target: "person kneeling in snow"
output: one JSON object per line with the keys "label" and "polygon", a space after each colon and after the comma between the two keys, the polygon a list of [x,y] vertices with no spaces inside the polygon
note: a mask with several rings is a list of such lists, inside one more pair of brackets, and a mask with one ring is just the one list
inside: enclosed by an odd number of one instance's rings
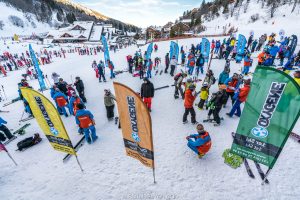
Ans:
{"label": "person kneeling in snow", "polygon": [[[76,120],[76,124],[80,127],[78,128],[83,129],[86,141],[90,144],[96,140],[97,140],[98,136],[96,136],[96,130],[94,125],[95,125],[94,117],[92,113],[90,111],[86,110],[84,104],[81,103],[77,105],[78,110],[77,110],[75,118]],[[90,134],[91,131],[91,136]]]}
{"label": "person kneeling in snow", "polygon": [[202,124],[198,124],[197,127],[197,134],[193,134],[185,138],[188,140],[187,146],[197,154],[199,158],[201,158],[210,150],[211,146],[211,140],[210,136],[208,132],[204,130],[204,128]]}

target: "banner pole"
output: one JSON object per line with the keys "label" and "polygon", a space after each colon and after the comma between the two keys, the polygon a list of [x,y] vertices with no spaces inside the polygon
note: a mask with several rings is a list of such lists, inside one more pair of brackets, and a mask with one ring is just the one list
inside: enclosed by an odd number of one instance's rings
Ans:
{"label": "banner pole", "polygon": [[268,171],[267,171],[265,176],[261,184],[262,185],[266,184],[265,183],[265,181],[267,178],[272,169],[273,168],[269,168]]}
{"label": "banner pole", "polygon": [[153,172],[154,184],[156,184],[155,175],[155,168],[153,168]]}
{"label": "banner pole", "polygon": [[7,155],[9,156],[16,166],[19,166],[17,164],[8,151],[6,151]]}
{"label": "banner pole", "polygon": [[84,172],[84,170],[83,170],[81,165],[78,159],[77,155],[75,155],[77,162],[82,172]]}

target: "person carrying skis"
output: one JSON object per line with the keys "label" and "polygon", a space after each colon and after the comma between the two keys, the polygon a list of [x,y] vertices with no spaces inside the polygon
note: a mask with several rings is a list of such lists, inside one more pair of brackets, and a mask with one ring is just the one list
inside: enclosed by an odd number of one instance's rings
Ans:
{"label": "person carrying skis", "polygon": [[219,91],[215,93],[213,93],[211,98],[207,106],[209,108],[208,117],[208,121],[210,118],[211,114],[213,114],[213,121],[217,123],[214,124],[214,126],[219,126],[221,122],[221,118],[220,118],[219,114],[222,108],[222,105],[224,105],[226,101],[227,97],[226,90],[225,91],[226,87],[225,85],[220,85],[219,87]]}
{"label": "person carrying skis", "polygon": [[251,80],[250,79],[244,80],[244,87],[238,90],[240,91],[236,93],[234,98],[236,99],[230,112],[225,114],[228,115],[229,117],[233,117],[231,116],[235,115],[239,117],[240,117],[241,113],[241,110],[240,105],[244,102],[245,102],[250,91],[250,86]]}
{"label": "person carrying skis", "polygon": [[[174,96],[175,99],[179,98],[179,93],[180,91],[180,93],[182,97],[183,100],[184,98],[184,93],[182,87],[181,87],[183,83],[184,78],[188,77],[187,76],[187,74],[185,73],[177,73],[179,74],[175,75],[174,79],[175,83],[174,82],[175,87],[175,91]],[[179,92],[178,91],[179,89]]]}
{"label": "person carrying skis", "polygon": [[195,91],[195,87],[196,88],[194,84],[191,84],[185,92],[185,96],[184,103],[185,111],[183,117],[183,124],[189,123],[188,122],[187,117],[190,112],[191,114],[191,120],[192,124],[196,124],[197,123],[196,118],[196,114],[193,105],[197,95]]}
{"label": "person carrying skis", "polygon": [[81,128],[85,136],[85,140],[90,144],[96,141],[98,137],[96,134],[95,123],[93,114],[90,111],[86,110],[84,104],[78,104],[77,106],[78,110],[75,117],[76,123],[79,127],[80,130]]}
{"label": "person carrying skis", "polygon": [[198,78],[199,72],[200,70],[202,75],[204,72],[203,67],[205,63],[205,59],[204,59],[202,54],[200,53],[199,57],[197,58],[196,65],[196,74]]}
{"label": "person carrying skis", "polygon": [[209,69],[206,74],[206,77],[204,78],[204,82],[208,83],[208,88],[210,88],[214,83],[215,85],[216,80],[214,76],[214,75],[213,71]]}
{"label": "person carrying skis", "polygon": [[154,87],[152,83],[150,82],[148,78],[144,78],[144,82],[141,87],[141,93],[140,91],[141,97],[143,100],[149,111],[151,112],[152,99],[154,96]]}
{"label": "person carrying skis", "polygon": [[69,111],[71,115],[75,116],[78,109],[77,105],[79,104],[83,104],[83,102],[80,97],[75,93],[77,92],[73,92],[69,102]]}
{"label": "person carrying skis", "polygon": [[66,117],[68,117],[68,115],[65,108],[66,107],[68,106],[68,97],[63,93],[59,90],[59,88],[54,89],[56,90],[55,95],[54,93],[53,98],[62,112],[65,116]]}
{"label": "person carrying skis", "polygon": [[168,52],[165,56],[165,67],[166,65],[165,70],[165,71],[163,72],[168,73],[168,70],[170,62],[169,54]]}
{"label": "person carrying skis", "polygon": [[[12,138],[13,138],[13,136],[9,129],[3,124],[7,124],[7,123],[4,119],[0,117],[0,132],[1,130],[0,135],[0,141],[5,141],[7,137],[8,141],[9,140]],[[3,132],[5,135],[5,136],[1,133]]]}
{"label": "person carrying skis", "polygon": [[200,94],[200,100],[198,104],[198,106],[199,110],[203,110],[204,105],[209,96],[209,92],[208,83],[206,82],[204,82],[201,89]]}
{"label": "person carrying skis", "polygon": [[114,69],[114,65],[112,61],[108,60],[107,59],[109,70],[110,68],[110,79],[111,79],[115,78]]}
{"label": "person carrying skis", "polygon": [[173,78],[174,74],[177,64],[177,60],[175,56],[176,55],[173,55],[171,60],[170,63],[171,70],[170,74]]}
{"label": "person carrying skis", "polygon": [[[105,73],[105,66],[103,61],[101,59],[99,63],[97,66],[98,71],[99,75],[99,82],[102,82],[101,78],[103,78],[103,81],[106,82]],[[133,59],[131,58],[130,58],[131,60]]]}
{"label": "person carrying skis", "polygon": [[210,136],[208,132],[204,130],[204,126],[202,124],[198,124],[196,128],[197,130],[197,134],[193,134],[186,137],[186,138],[188,141],[187,146],[198,155],[199,158],[202,158],[210,149],[212,144]]}
{"label": "person carrying skis", "polygon": [[80,98],[81,98],[84,103],[85,103],[87,102],[84,91],[85,88],[84,87],[83,81],[79,78],[81,77],[77,77],[75,78],[75,82],[74,84],[78,93]]}
{"label": "person carrying skis", "polygon": [[112,121],[114,118],[114,109],[115,105],[114,101],[116,101],[116,99],[114,95],[113,95],[109,89],[105,89],[104,92],[105,92],[104,97],[104,102],[106,109],[107,113],[107,117],[109,121]]}

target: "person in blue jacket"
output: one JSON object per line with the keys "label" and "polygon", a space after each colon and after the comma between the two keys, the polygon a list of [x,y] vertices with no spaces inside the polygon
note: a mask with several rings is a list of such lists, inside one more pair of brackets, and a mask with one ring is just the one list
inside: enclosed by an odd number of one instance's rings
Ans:
{"label": "person in blue jacket", "polygon": [[79,104],[84,104],[84,103],[80,97],[75,93],[77,92],[73,92],[69,102],[69,111],[71,115],[75,115],[78,109],[77,106]]}
{"label": "person in blue jacket", "polygon": [[221,46],[221,44],[220,40],[217,40],[216,43],[215,49],[214,53],[217,54],[219,53],[219,50]]}
{"label": "person in blue jacket", "polygon": [[152,73],[153,63],[151,59],[150,58],[146,64],[147,66],[147,78],[149,78],[147,79],[152,78],[152,74],[151,71]]}
{"label": "person in blue jacket", "polygon": [[210,150],[211,146],[211,140],[210,136],[208,132],[204,130],[204,126],[202,124],[198,124],[196,128],[197,128],[197,134],[193,134],[185,138],[188,140],[187,146],[198,155],[199,158],[201,158]]}
{"label": "person in blue jacket", "polygon": [[225,84],[225,82],[229,77],[229,68],[227,68],[225,67],[223,71],[223,72],[220,73],[219,78],[218,84],[221,85]]}
{"label": "person in blue jacket", "polygon": [[90,144],[96,141],[98,137],[96,134],[95,123],[93,114],[90,111],[86,110],[84,104],[78,104],[77,106],[78,110],[75,117],[76,121],[76,124],[80,127],[78,128],[82,129],[85,136],[86,141]]}
{"label": "person in blue jacket", "polygon": [[265,66],[272,66],[272,64],[273,60],[271,55],[267,52],[266,59],[263,63],[262,65]]}
{"label": "person in blue jacket", "polygon": [[105,73],[105,66],[102,60],[101,60],[97,66],[98,71],[99,75],[99,82],[102,82],[101,78],[103,78],[103,81],[106,82]]}
{"label": "person in blue jacket", "polygon": [[181,52],[181,65],[183,66],[185,64],[186,54],[183,49]]}
{"label": "person in blue jacket", "polygon": [[274,63],[274,59],[275,61],[276,56],[279,51],[280,50],[278,46],[273,44],[274,45],[271,45],[269,52],[271,56],[271,65],[275,64]]}
{"label": "person in blue jacket", "polygon": [[[7,123],[4,119],[0,117],[0,132],[1,130],[0,135],[0,141],[5,141],[6,139],[7,138],[8,140],[12,138],[13,136],[9,129],[3,124],[7,124]],[[5,135],[5,136],[1,133],[2,131]],[[6,138],[5,137],[6,135]]]}
{"label": "person in blue jacket", "polygon": [[63,113],[61,109],[58,105],[54,98],[53,99],[55,92],[56,94],[56,90],[54,90],[58,87],[55,85],[53,85],[50,89],[50,94],[51,98],[55,101],[56,107],[60,115],[64,114]]}
{"label": "person in blue jacket", "polygon": [[200,53],[199,57],[197,58],[196,65],[196,74],[198,77],[199,74],[199,72],[200,70],[202,75],[204,72],[203,67],[205,63],[205,59],[204,59],[202,54]]}
{"label": "person in blue jacket", "polygon": [[66,107],[68,106],[68,97],[57,88],[54,90],[56,91],[54,95],[53,94],[53,99],[54,99],[58,106],[61,109],[62,113],[66,116],[64,117],[68,117],[68,115],[65,108]]}

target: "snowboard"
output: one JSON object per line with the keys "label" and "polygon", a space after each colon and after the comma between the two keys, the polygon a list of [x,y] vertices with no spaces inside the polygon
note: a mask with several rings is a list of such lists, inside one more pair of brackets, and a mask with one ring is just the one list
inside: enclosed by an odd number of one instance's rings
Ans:
{"label": "snowboard", "polygon": [[[80,147],[82,147],[85,141],[85,136],[83,136],[76,144],[74,147],[74,150],[77,152],[78,151]],[[63,163],[64,162],[68,161],[71,157],[72,155],[71,154],[67,154],[63,159]]]}

